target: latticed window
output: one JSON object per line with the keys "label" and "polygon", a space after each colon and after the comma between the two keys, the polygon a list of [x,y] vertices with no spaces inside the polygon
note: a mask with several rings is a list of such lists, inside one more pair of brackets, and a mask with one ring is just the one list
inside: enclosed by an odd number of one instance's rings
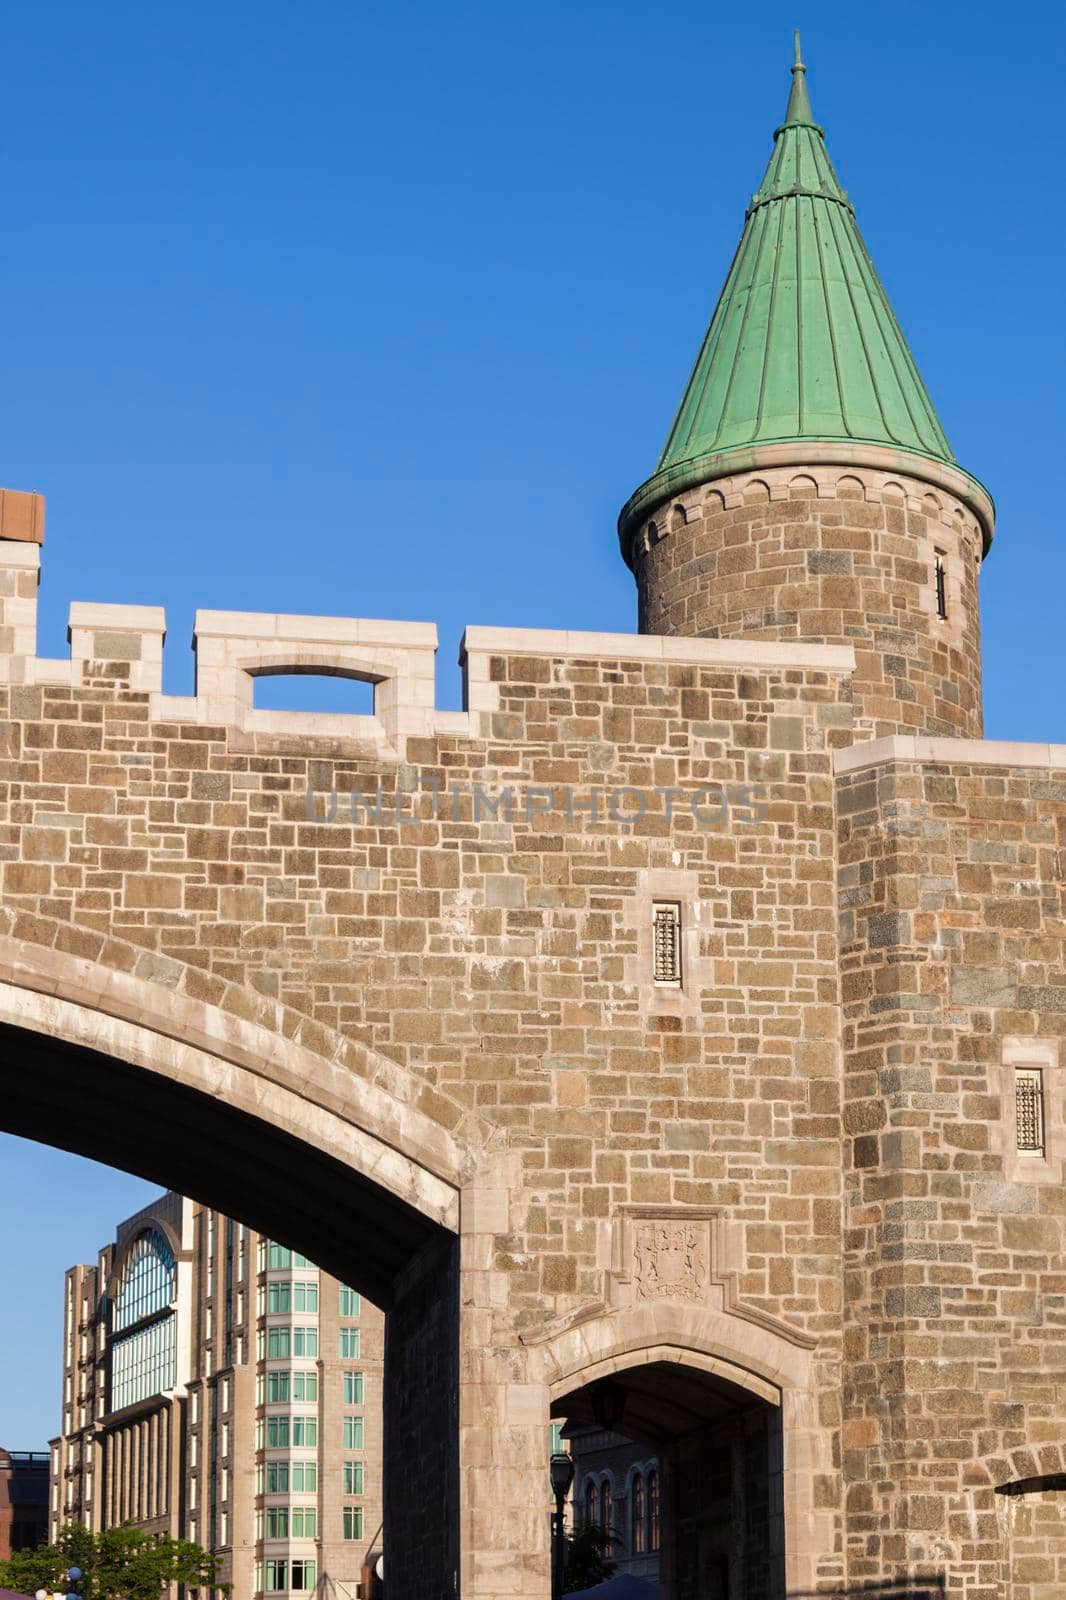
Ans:
{"label": "latticed window", "polygon": [[681,938],[680,905],[670,902],[656,902],[653,908],[653,952],[654,980],[656,984],[678,986],[681,982]]}
{"label": "latticed window", "polygon": [[660,1488],[658,1470],[652,1470],[648,1476],[647,1492],[648,1500],[648,1548],[652,1551],[660,1550],[661,1527]]}
{"label": "latticed window", "polygon": [[134,1240],[122,1264],[111,1314],[110,1410],[117,1410],[173,1388],[176,1374],[176,1328],[172,1307],[176,1286],[174,1257],[167,1241],[156,1229],[147,1229]]}
{"label": "latticed window", "polygon": [[1045,1151],[1045,1121],[1043,1075],[1041,1068],[1020,1067],[1015,1070],[1015,1098],[1017,1150],[1021,1152],[1043,1155]]}

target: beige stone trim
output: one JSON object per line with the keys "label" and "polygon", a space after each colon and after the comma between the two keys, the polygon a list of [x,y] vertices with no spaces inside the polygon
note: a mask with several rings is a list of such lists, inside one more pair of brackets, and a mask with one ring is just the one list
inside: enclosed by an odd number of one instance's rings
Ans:
{"label": "beige stone trim", "polygon": [[159,692],[162,688],[163,647],[166,633],[165,612],[161,607],[81,602],[72,602],[69,609],[67,634],[71,649],[70,670],[74,683],[81,683],[89,675],[89,662],[118,660],[130,662],[130,688],[145,692]]}
{"label": "beige stone trim", "polygon": [[[1061,1063],[1059,1040],[1052,1038],[1028,1038],[1020,1036],[1006,1036],[1003,1041],[1001,1060],[990,1063],[990,1091],[1000,1099],[1001,1114],[990,1130],[990,1149],[1002,1157],[1004,1177],[1011,1182],[1021,1184],[1061,1184],[1066,1156],[1066,1064]],[[1025,1067],[1039,1068],[1043,1072],[1045,1149],[1043,1155],[1017,1150],[1015,1090],[1016,1070]]]}
{"label": "beige stone trim", "polygon": [[68,615],[68,637],[76,630],[153,633],[166,634],[165,608],[154,606],[75,601],[70,604]]}
{"label": "beige stone trim", "polygon": [[742,504],[745,491],[755,483],[763,484],[770,500],[788,499],[793,480],[800,477],[813,481],[819,498],[837,498],[840,480],[853,479],[857,469],[867,501],[880,501],[893,486],[902,487],[904,503],[911,509],[927,509],[928,490],[939,490],[951,499],[951,507],[940,506],[941,519],[951,526],[961,517],[962,530],[974,532],[982,553],[986,555],[994,537],[995,509],[990,495],[980,483],[956,467],[925,457],[872,444],[806,441],[754,446],[727,452],[692,464],[699,481],[649,501],[641,511],[640,526],[650,519],[661,525],[660,533],[669,532],[669,512],[677,504],[687,507],[702,500],[709,490],[721,498],[727,509]]}
{"label": "beige stone trim", "polygon": [[[641,1012],[644,1017],[668,1015],[696,1017],[700,1013],[703,992],[713,987],[714,960],[700,955],[700,934],[711,929],[710,904],[699,899],[699,873],[677,869],[643,869],[638,873],[637,893],[623,901],[621,931],[636,939],[637,954],[623,956],[624,982],[639,993]],[[653,907],[657,902],[675,902],[680,906],[681,946],[681,985],[661,985],[654,982]]]}
{"label": "beige stone trim", "polygon": [[761,667],[823,671],[845,675],[855,670],[855,651],[849,646],[767,641],[725,641],[654,635],[638,635],[474,626],[466,628],[460,648],[460,664],[470,664],[475,658],[509,654],[582,659],[623,660],[688,663],[697,665],[748,668]]}
{"label": "beige stone trim", "polygon": [[[354,739],[379,746],[382,755],[406,736],[432,734],[435,714],[435,657],[437,634],[435,625],[380,620],[274,614],[198,611],[195,622],[197,720],[216,721],[251,732]],[[326,673],[367,681],[375,685],[374,716],[312,716],[297,712],[255,712],[252,706],[254,677],[292,673]]]}
{"label": "beige stone trim", "polygon": [[531,1348],[531,1368],[555,1402],[594,1379],[652,1361],[669,1359],[710,1371],[781,1408],[784,1461],[786,1579],[790,1590],[814,1590],[818,1560],[834,1547],[834,1510],[815,1506],[814,1477],[834,1472],[831,1430],[820,1424],[812,1354],[768,1329],[755,1327],[728,1313],[658,1301],[606,1312]]}
{"label": "beige stone trim", "polygon": [[1053,744],[974,740],[893,735],[850,746],[833,753],[834,772],[839,776],[897,762],[949,764],[973,766],[997,766],[1028,769],[1066,769],[1066,744]]}

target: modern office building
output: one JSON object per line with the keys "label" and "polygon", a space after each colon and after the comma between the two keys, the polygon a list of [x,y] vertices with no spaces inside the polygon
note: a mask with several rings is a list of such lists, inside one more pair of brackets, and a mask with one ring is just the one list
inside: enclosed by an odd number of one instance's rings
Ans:
{"label": "modern office building", "polygon": [[50,1529],[76,1519],[97,1530],[125,1522],[194,1541],[223,1557],[222,1579],[232,1585],[232,1600],[319,1590],[346,1600],[367,1600],[367,1570],[381,1553],[381,1385],[384,1319],[380,1312],[294,1251],[177,1194],[169,1193],[121,1224],[94,1264],[75,1266],[65,1276],[62,1433],[51,1445]]}
{"label": "modern office building", "polygon": [[46,1539],[48,1523],[49,1456],[47,1452],[11,1451],[0,1448],[0,1560],[9,1558],[14,1552],[35,1547]]}

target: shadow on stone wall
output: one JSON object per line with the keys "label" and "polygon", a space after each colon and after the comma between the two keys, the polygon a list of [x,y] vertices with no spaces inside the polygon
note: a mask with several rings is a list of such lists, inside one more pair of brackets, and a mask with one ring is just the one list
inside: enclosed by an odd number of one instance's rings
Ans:
{"label": "shadow on stone wall", "polygon": [[946,1593],[946,1579],[941,1575],[915,1580],[875,1580],[829,1591],[789,1590],[787,1600],[943,1600]]}

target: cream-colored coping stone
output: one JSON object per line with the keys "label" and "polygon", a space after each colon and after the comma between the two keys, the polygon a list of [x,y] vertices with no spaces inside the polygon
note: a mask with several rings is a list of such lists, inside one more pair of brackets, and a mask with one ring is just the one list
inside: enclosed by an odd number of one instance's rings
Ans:
{"label": "cream-colored coping stone", "polygon": [[895,762],[926,763],[1048,769],[1066,768],[1066,744],[974,740],[895,735],[876,739],[835,751],[833,757],[836,775],[844,775]]}
{"label": "cream-colored coping stone", "polygon": [[261,641],[295,641],[349,644],[393,649],[404,648],[436,649],[438,640],[436,624],[431,623],[325,616],[198,610],[195,615],[194,637],[235,639]]}
{"label": "cream-colored coping stone", "polygon": [[98,631],[157,633],[165,636],[166,628],[164,607],[88,602],[71,602],[68,615],[68,640],[75,629]]}
{"label": "cream-colored coping stone", "polygon": [[681,637],[474,626],[466,628],[460,648],[460,664],[475,656],[510,654],[593,659],[675,662],[705,665],[817,670],[847,675],[855,669],[855,651],[849,646],[767,641],[716,640]]}
{"label": "cream-colored coping stone", "polygon": [[723,478],[776,470],[790,471],[808,466],[871,469],[897,478],[902,476],[947,491],[970,510],[981,526],[984,555],[989,552],[995,529],[995,505],[986,487],[959,467],[920,454],[865,442],[807,440],[742,446],[693,459],[662,475],[656,474],[636,491],[620,514],[620,534],[631,540],[635,524],[694,487],[713,485]]}

